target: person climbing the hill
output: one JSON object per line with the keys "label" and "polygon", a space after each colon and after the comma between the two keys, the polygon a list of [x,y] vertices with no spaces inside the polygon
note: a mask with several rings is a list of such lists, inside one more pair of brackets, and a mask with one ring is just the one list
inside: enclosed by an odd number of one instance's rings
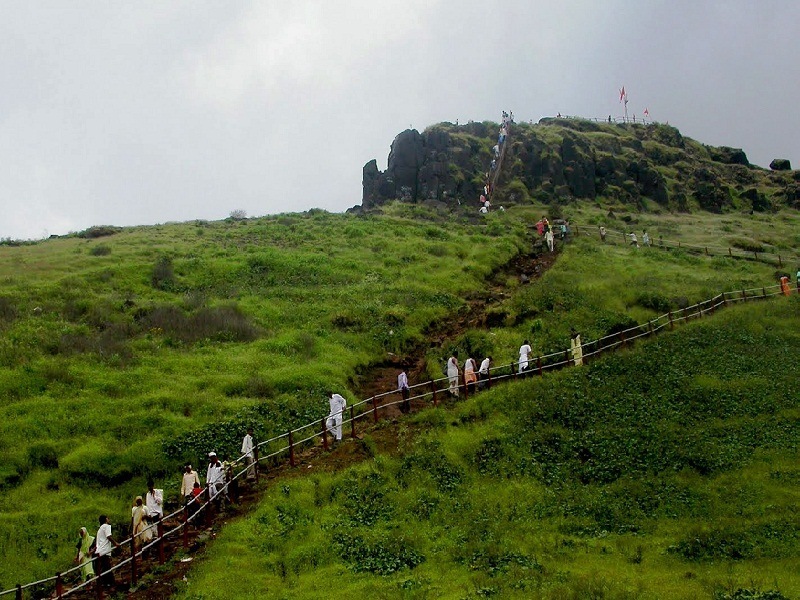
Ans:
{"label": "person climbing the hill", "polygon": [[344,397],[337,393],[330,391],[328,393],[330,413],[326,421],[326,426],[328,430],[334,437],[335,442],[341,442],[342,436],[343,413],[346,406],[346,401]]}
{"label": "person climbing the hill", "polygon": [[500,153],[500,150],[499,145],[494,145],[496,146],[493,146],[492,150],[495,158],[499,157]]}
{"label": "person climbing the hill", "polygon": [[536,224],[536,226],[537,232],[540,237],[544,235],[544,222],[541,218]]}
{"label": "person climbing the hill", "polygon": [[149,487],[145,497],[145,504],[150,521],[155,522],[160,521],[163,517],[163,489],[154,489],[154,483],[152,479],[148,479],[147,486]]}
{"label": "person climbing the hill", "polygon": [[784,276],[780,277],[780,281],[781,293],[786,296],[789,296],[791,292],[789,282],[789,277],[784,275]]}
{"label": "person climbing the hill", "polygon": [[403,414],[408,414],[410,411],[410,400],[409,402],[410,392],[406,369],[404,366],[398,376],[398,390],[400,391],[402,399],[400,409]]}
{"label": "person climbing the hill", "polygon": [[451,396],[457,398],[459,395],[459,371],[458,360],[457,358],[458,354],[455,350],[452,356],[448,359],[447,364],[446,373],[448,378],[449,384],[448,390]]}
{"label": "person climbing the hill", "polygon": [[114,548],[119,548],[120,544],[113,538],[111,525],[107,516],[103,514],[99,516],[99,522],[100,526],[95,537],[94,548],[94,553],[97,560],[96,567],[100,582],[102,584],[109,588],[113,588],[115,584],[114,573],[110,570],[112,566],[111,561],[111,553]]}
{"label": "person climbing the hill", "polygon": [[582,347],[580,335],[574,328],[572,328],[570,338],[571,353],[573,358],[574,366],[582,366]]}
{"label": "person climbing the hill", "polygon": [[76,548],[77,552],[74,560],[81,566],[81,577],[83,581],[87,581],[96,575],[93,568],[91,548],[94,542],[95,538],[89,535],[86,527],[81,527],[79,531],[79,539]]}
{"label": "person climbing the hill", "polygon": [[221,493],[224,491],[225,483],[225,474],[223,465],[214,451],[213,451],[208,454],[209,460],[209,464],[207,469],[206,482],[206,486],[208,490],[210,500],[215,500],[218,506],[222,499]]}
{"label": "person climbing the hill", "polygon": [[602,242],[605,242],[606,238],[606,228],[603,226],[599,226],[599,232],[600,238]]}
{"label": "person climbing the hill", "polygon": [[632,233],[629,233],[630,245],[634,246],[637,248],[639,248],[638,240],[636,235],[634,232],[630,232]]}
{"label": "person climbing the hill", "polygon": [[643,245],[648,248],[651,244],[649,235],[646,230],[644,230],[642,239]]}
{"label": "person climbing the hill", "polygon": [[551,228],[549,221],[546,216],[542,216],[543,229],[544,233],[552,229]]}
{"label": "person climbing the hill", "polygon": [[528,370],[528,366],[529,356],[532,352],[532,349],[529,343],[529,340],[525,339],[519,350],[518,373],[522,374],[523,373]]}
{"label": "person climbing the hill", "polygon": [[182,480],[180,493],[185,505],[188,504],[192,498],[192,491],[195,483],[199,483],[199,476],[197,471],[193,470],[191,463],[184,466],[184,472],[182,476]]}
{"label": "person climbing the hill", "polygon": [[487,356],[481,363],[478,373],[479,381],[478,386],[481,390],[485,388],[489,379],[489,372],[492,359],[491,356]]}
{"label": "person climbing the hill", "polygon": [[133,504],[131,512],[132,519],[131,530],[131,534],[134,539],[134,548],[137,552],[148,542],[153,538],[152,530],[149,526],[149,517],[147,509],[144,505],[143,500],[141,496],[137,496]]}
{"label": "person climbing the hill", "polygon": [[560,239],[563,240],[566,238],[568,230],[568,226],[566,221],[565,221],[561,223],[559,228],[560,232]]}
{"label": "person climbing the hill", "polygon": [[472,358],[468,358],[464,364],[464,375],[465,385],[469,393],[474,393],[477,382],[477,377],[476,373],[477,367],[476,361]]}
{"label": "person climbing the hill", "polygon": [[248,482],[253,482],[256,478],[255,456],[254,452],[255,446],[253,438],[253,427],[248,427],[242,442],[241,451],[247,468],[246,473],[246,478]]}
{"label": "person climbing the hill", "polygon": [[549,230],[545,233],[544,238],[545,236],[545,241],[550,252],[554,252],[554,239],[553,232]]}

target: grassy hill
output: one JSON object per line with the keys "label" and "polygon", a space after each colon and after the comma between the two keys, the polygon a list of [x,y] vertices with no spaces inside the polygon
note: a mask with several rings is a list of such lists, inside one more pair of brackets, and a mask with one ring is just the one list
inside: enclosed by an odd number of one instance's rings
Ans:
{"label": "grassy hill", "polygon": [[[202,465],[207,451],[235,454],[247,425],[254,424],[259,439],[326,414],[325,389],[339,389],[350,399],[370,367],[424,354],[430,375],[440,376],[442,359],[453,347],[472,355],[493,354],[497,363],[513,361],[522,339],[529,337],[537,354],[565,348],[571,326],[589,339],[727,290],[774,284],[777,267],[760,262],[609,244],[583,235],[563,250],[553,268],[529,286],[503,269],[516,256],[533,252],[529,226],[539,215],[556,209],[529,198],[475,223],[474,215],[395,203],[366,215],[334,215],[321,211],[262,218],[127,228],[94,228],[78,235],[26,245],[0,244],[0,408],[2,412],[0,489],[0,588],[55,573],[71,563],[77,529],[107,512],[116,524],[128,522],[131,501],[152,475],[175,504],[182,462]],[[508,594],[517,570],[537,576],[517,593],[535,589],[561,597],[602,584],[608,572],[590,563],[568,573],[538,548],[560,543],[566,558],[602,543],[606,535],[621,536],[607,554],[637,556],[641,537],[640,573],[660,551],[672,562],[631,578],[672,577],[691,554],[711,553],[714,569],[685,566],[690,586],[722,584],[723,570],[748,565],[730,584],[745,588],[757,560],[783,589],[797,590],[797,581],[776,576],[782,565],[797,566],[797,553],[763,550],[761,539],[783,522],[778,546],[797,532],[788,501],[796,498],[796,407],[793,394],[778,395],[798,379],[790,368],[778,378],[778,354],[766,351],[766,338],[779,341],[785,363],[798,345],[792,331],[798,304],[794,301],[762,312],[741,311],[725,318],[751,332],[750,342],[724,337],[725,321],[705,325],[707,334],[746,357],[747,377],[730,383],[730,372],[700,371],[690,377],[674,364],[692,347],[697,358],[713,353],[687,330],[654,347],[674,365],[666,380],[692,392],[663,400],[673,409],[661,413],[642,403],[635,417],[658,417],[633,445],[654,444],[641,465],[620,440],[638,429],[621,409],[661,391],[650,345],[583,370],[497,390],[451,410],[419,414],[402,425],[395,448],[366,443],[373,460],[346,473],[282,484],[252,519],[238,523],[200,571],[204,590],[226,588],[210,581],[235,558],[264,569],[257,584],[230,568],[256,590],[265,580],[277,596],[298,597],[326,572],[390,598],[400,590],[412,597]],[[592,203],[559,205],[557,210],[588,229],[648,227],[652,235],[703,245],[764,244],[785,253],[798,246],[798,214],[790,210],[768,215],[728,212],[718,215],[639,213],[615,197],[598,196]],[[692,539],[675,535],[686,524],[708,529],[710,543],[745,529],[715,529],[719,519],[736,520],[720,491],[721,481],[749,480],[754,468],[752,503],[766,518],[753,521],[753,551],[741,557],[688,548]],[[484,308],[489,327],[464,331],[431,350],[426,336],[476,305]],[[661,488],[700,495],[703,510],[669,513],[655,497]],[[497,546],[466,548],[472,530],[456,523],[460,510],[484,529],[495,519],[480,500],[504,514],[505,530],[478,529],[480,538]],[[326,524],[349,493],[365,500],[375,514],[349,515],[344,530]],[[286,539],[253,544],[254,526],[272,530],[288,492]],[[767,394],[752,413],[739,414],[751,379]],[[617,507],[631,485],[650,508]],[[566,389],[581,417],[558,415]],[[728,449],[729,426],[747,442],[739,453]],[[703,408],[706,402],[731,407],[722,421]],[[769,437],[763,422],[779,416],[783,434]],[[600,396],[584,388],[591,373],[607,388]],[[316,512],[293,499],[314,489]],[[355,567],[362,556],[379,563],[365,574]],[[525,511],[512,503],[530,492]],[[597,453],[582,461],[581,443]],[[452,588],[435,573],[452,572]],[[306,557],[287,563],[281,552]],[[244,549],[235,557],[227,552],[228,544]],[[400,568],[380,567],[383,558]]]}

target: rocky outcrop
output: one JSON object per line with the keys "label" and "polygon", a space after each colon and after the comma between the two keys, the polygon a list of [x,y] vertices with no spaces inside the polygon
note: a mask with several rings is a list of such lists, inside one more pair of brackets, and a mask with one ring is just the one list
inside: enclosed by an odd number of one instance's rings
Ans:
{"label": "rocky outcrop", "polygon": [[[687,211],[696,208],[717,212],[740,206],[744,202],[754,210],[771,210],[774,205],[797,203],[797,177],[752,166],[743,150],[737,148],[704,146],[682,136],[676,128],[667,125],[613,124],[575,119],[547,118],[536,124],[521,124],[512,126],[494,200],[507,206],[516,202],[530,202],[531,198],[544,202],[604,197],[641,208],[646,198],[669,210]],[[392,200],[420,203],[442,210],[454,209],[459,206],[476,209],[490,163],[499,125],[491,122],[471,123],[465,125],[439,124],[420,132],[411,128],[399,134],[391,145],[386,171],[380,172],[374,159],[364,165],[362,209],[370,209]],[[770,166],[774,169],[790,169],[789,160],[777,159]]]}
{"label": "rocky outcrop", "polygon": [[772,160],[769,166],[771,170],[782,171],[791,170],[791,165],[790,160],[786,159],[781,159],[777,158]]}

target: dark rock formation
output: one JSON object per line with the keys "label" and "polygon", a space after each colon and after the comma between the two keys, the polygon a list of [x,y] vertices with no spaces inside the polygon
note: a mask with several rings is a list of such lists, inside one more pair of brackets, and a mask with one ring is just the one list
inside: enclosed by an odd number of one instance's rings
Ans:
{"label": "dark rock formation", "polygon": [[781,159],[775,158],[769,165],[770,169],[778,171],[791,170],[791,164],[789,159]]}
{"label": "dark rock formation", "polygon": [[750,164],[745,153],[742,149],[733,148],[724,146],[718,147],[707,146],[707,149],[712,160],[726,164],[736,164],[749,166]]}

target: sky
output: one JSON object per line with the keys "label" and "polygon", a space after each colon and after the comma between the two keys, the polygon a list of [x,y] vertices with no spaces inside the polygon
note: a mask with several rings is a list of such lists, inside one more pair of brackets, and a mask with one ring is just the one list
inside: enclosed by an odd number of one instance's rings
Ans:
{"label": "sky", "polygon": [[623,113],[618,90],[625,85],[630,113],[668,123],[703,143],[744,148],[751,162],[766,167],[773,158],[788,158],[800,168],[800,123],[796,111],[800,97],[800,3],[793,0],[556,0],[379,0],[181,1],[0,0],[0,239],[36,239],[78,231],[94,225],[133,225],[225,218],[236,210],[254,216],[321,208],[337,213],[361,202],[362,165],[374,158],[384,170],[391,142],[405,128],[421,130],[438,122],[499,121],[502,109],[513,111],[516,121],[534,121],[557,114],[602,118]]}

